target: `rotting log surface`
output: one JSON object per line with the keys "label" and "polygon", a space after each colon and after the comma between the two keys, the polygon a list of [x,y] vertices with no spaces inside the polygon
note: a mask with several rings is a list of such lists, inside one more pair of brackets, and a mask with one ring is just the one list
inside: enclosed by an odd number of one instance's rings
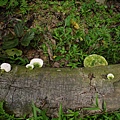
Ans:
{"label": "rotting log surface", "polygon": [[[95,95],[97,92],[98,96],[99,105],[102,106],[102,102],[104,99],[107,105],[107,110],[110,111],[116,110],[120,108],[120,64],[116,64],[118,65],[112,65],[99,67],[87,68],[79,68],[75,69],[67,68],[47,68],[35,69],[31,71],[30,71],[23,66],[14,66],[11,72],[7,73],[1,74],[0,79],[0,101],[4,100],[7,104],[5,105],[8,110],[13,112],[16,116],[22,116],[25,114],[29,114],[31,111],[31,103],[34,102],[36,106],[44,109],[47,108],[49,113],[52,114],[56,114],[55,111],[58,112],[59,105],[62,103],[63,110],[64,109],[75,109],[92,106],[95,101]],[[113,80],[109,80],[105,77],[109,73],[113,73],[115,77]]]}

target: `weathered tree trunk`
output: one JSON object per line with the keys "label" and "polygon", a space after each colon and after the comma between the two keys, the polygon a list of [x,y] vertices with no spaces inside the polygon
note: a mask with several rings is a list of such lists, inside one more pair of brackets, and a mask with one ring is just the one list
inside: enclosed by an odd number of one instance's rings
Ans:
{"label": "weathered tree trunk", "polygon": [[[107,109],[108,111],[115,110],[120,108],[120,64],[116,64],[118,65],[112,65],[99,67],[87,68],[79,68],[75,69],[65,68],[47,68],[35,69],[31,71],[30,71],[23,66],[14,66],[11,72],[7,73],[1,74],[0,79],[0,101],[4,100],[7,104],[5,105],[8,110],[13,112],[17,116],[21,116],[25,114],[29,114],[31,111],[31,103],[34,102],[36,106],[44,109],[47,108],[49,113],[52,114],[56,114],[60,104],[62,104],[63,109],[77,109],[85,107],[89,107],[92,106],[95,101],[95,97],[97,93],[98,95],[98,99],[100,108],[102,106],[102,102],[104,99],[107,105]],[[109,73],[113,73],[115,77],[114,79],[110,80],[107,79],[106,76]]]}

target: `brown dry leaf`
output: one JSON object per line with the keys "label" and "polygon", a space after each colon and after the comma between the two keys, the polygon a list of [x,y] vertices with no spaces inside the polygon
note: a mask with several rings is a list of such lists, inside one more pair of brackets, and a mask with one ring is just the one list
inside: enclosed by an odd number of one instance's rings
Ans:
{"label": "brown dry leaf", "polygon": [[52,51],[50,47],[51,46],[47,44],[49,43],[45,43],[48,49],[47,52],[48,50],[48,54],[51,61],[53,61],[53,55]]}
{"label": "brown dry leaf", "polygon": [[26,56],[29,60],[30,59],[34,58],[36,51],[37,50],[31,49],[33,50],[29,50],[26,54]]}
{"label": "brown dry leaf", "polygon": [[89,31],[88,28],[85,28],[85,32],[87,35]]}
{"label": "brown dry leaf", "polygon": [[54,40],[51,34],[52,33],[47,33],[47,38],[51,41],[53,45],[57,45],[56,44],[55,38]]}
{"label": "brown dry leaf", "polygon": [[56,42],[55,39],[50,39],[52,43],[52,44],[56,46]]}
{"label": "brown dry leaf", "polygon": [[2,22],[0,22],[0,30],[3,30],[4,26],[4,23]]}
{"label": "brown dry leaf", "polygon": [[13,29],[8,28],[8,29],[12,34],[13,35],[15,36],[15,33]]}
{"label": "brown dry leaf", "polygon": [[49,58],[48,60],[48,56],[45,55],[42,49],[38,49],[40,50],[37,50],[37,54],[39,55],[39,59],[40,57],[44,62],[48,62]]}
{"label": "brown dry leaf", "polygon": [[58,68],[60,67],[60,63],[56,62],[54,62],[53,67]]}

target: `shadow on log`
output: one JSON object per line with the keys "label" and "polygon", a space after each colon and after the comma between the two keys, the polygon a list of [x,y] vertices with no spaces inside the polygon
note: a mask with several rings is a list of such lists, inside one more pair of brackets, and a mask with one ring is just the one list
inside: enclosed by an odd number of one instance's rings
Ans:
{"label": "shadow on log", "polygon": [[[99,107],[100,106],[101,108],[104,99],[107,105],[107,111],[112,111],[116,110],[120,108],[120,64],[116,64],[118,65],[112,65],[99,67],[87,68],[79,68],[75,69],[65,68],[47,68],[35,69],[31,71],[30,71],[23,66],[14,66],[11,72],[2,74],[0,77],[0,101],[4,100],[7,104],[4,106],[8,109],[7,110],[11,111],[17,116],[22,116],[25,114],[30,114],[31,112],[31,104],[33,101],[35,105],[40,108],[47,109],[49,114],[54,115],[58,112],[59,105],[62,104],[63,109],[78,109],[86,107],[91,107],[94,103],[96,94],[98,94]],[[109,73],[113,73],[115,77],[114,79],[110,80],[107,79],[106,76]]]}

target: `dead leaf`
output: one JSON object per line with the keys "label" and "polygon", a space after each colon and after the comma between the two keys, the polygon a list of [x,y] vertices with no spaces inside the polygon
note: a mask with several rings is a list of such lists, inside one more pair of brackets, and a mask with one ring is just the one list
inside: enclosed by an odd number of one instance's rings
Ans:
{"label": "dead leaf", "polygon": [[53,67],[58,68],[60,67],[60,63],[56,62],[54,62]]}
{"label": "dead leaf", "polygon": [[80,28],[78,23],[73,20],[70,21],[72,25],[75,29],[79,29]]}
{"label": "dead leaf", "polygon": [[27,50],[26,56],[29,60],[30,59],[34,58],[36,52],[37,51],[33,49],[28,51]]}
{"label": "dead leaf", "polygon": [[48,49],[47,52],[48,50],[48,54],[51,61],[53,61],[53,54],[49,44],[47,43],[45,43]]}
{"label": "dead leaf", "polygon": [[54,40],[51,34],[51,33],[48,32],[47,34],[47,38],[51,41],[53,45],[57,45],[56,44],[55,38]]}

